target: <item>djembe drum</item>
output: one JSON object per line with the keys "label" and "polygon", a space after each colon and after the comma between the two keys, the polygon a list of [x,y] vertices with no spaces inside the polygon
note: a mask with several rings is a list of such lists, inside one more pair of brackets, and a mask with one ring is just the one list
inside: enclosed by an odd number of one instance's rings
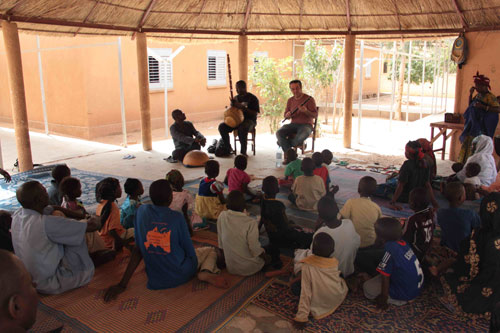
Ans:
{"label": "djembe drum", "polygon": [[205,152],[197,150],[192,150],[194,151],[189,151],[185,156],[182,162],[184,166],[189,167],[201,167],[205,165],[205,164],[209,159],[209,157]]}

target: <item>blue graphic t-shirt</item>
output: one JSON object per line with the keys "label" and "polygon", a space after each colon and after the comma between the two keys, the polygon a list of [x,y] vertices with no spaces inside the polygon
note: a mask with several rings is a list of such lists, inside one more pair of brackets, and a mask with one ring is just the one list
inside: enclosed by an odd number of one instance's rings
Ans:
{"label": "blue graphic t-shirt", "polygon": [[168,207],[147,204],[139,206],[134,223],[135,241],[143,256],[144,261],[148,278],[147,288],[152,290],[172,288],[187,282],[196,274],[198,264],[196,254],[189,233],[186,223],[182,214],[172,210]]}
{"label": "blue graphic t-shirt", "polygon": [[441,244],[457,252],[458,252],[461,241],[470,236],[473,229],[480,227],[481,221],[479,216],[475,211],[467,209],[457,208],[444,208],[437,211],[437,222],[440,226],[442,230],[441,233]]}
{"label": "blue graphic t-shirt", "polygon": [[405,241],[400,240],[398,241],[390,241],[385,244],[385,254],[377,269],[380,274],[390,277],[389,296],[393,299],[407,301],[414,299],[419,295],[424,280],[424,276],[420,264],[413,251]]}

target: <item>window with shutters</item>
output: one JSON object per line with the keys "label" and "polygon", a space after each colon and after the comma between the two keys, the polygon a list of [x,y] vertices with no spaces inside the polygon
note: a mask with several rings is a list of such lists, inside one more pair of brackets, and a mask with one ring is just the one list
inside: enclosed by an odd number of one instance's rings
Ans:
{"label": "window with shutters", "polygon": [[148,48],[148,66],[149,78],[150,90],[163,90],[165,86],[165,81],[166,79],[168,89],[173,89],[173,69],[171,60],[168,59],[171,54],[173,49],[168,48],[156,49]]}
{"label": "window with shutters", "polygon": [[216,86],[226,86],[226,51],[222,50],[207,50],[207,86],[211,87]]}

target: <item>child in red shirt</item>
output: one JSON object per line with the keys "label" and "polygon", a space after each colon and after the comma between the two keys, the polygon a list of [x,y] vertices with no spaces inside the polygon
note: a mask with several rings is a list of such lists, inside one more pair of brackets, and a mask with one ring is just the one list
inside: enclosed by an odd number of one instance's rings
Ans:
{"label": "child in red shirt", "polygon": [[328,168],[322,165],[323,163],[323,157],[321,153],[320,152],[316,152],[312,155],[312,159],[314,163],[315,167],[313,174],[319,176],[324,180],[325,184],[326,191],[328,192],[330,181]]}

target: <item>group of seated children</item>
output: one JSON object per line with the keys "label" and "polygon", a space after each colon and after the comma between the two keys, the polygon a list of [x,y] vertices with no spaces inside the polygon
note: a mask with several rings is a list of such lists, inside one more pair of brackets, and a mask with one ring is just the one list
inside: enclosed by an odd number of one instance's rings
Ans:
{"label": "group of seated children", "polygon": [[[421,149],[410,141],[406,150],[407,160],[403,166],[393,202],[405,195],[414,214],[404,221],[382,215],[380,207],[371,200],[377,189],[376,179],[368,176],[362,177],[358,185],[359,197],[349,199],[340,211],[330,188],[333,168],[328,167],[334,156],[327,150],[300,161],[293,149],[286,152],[287,164],[284,176],[293,178],[289,199],[300,209],[319,212],[314,232],[308,232],[288,219],[284,203],[276,199],[281,181],[270,175],[262,181],[262,194],[257,194],[249,188],[251,178],[246,172],[247,158],[241,154],[235,158],[235,167],[228,170],[225,179],[230,194],[224,196],[224,184],[216,180],[220,170],[218,161],[210,160],[205,164],[206,177],[201,179],[196,199],[184,188],[184,178],[178,170],[170,170],[165,179],[154,181],[149,188],[150,204],[140,203],[144,188],[138,179],[127,179],[124,186],[127,197],[120,210],[116,201],[122,194],[119,180],[107,177],[96,185],[97,216],[90,216],[78,199],[82,194],[82,185],[65,165],[53,169],[54,178],[49,195],[43,186],[35,181],[26,182],[16,191],[17,198],[23,207],[12,215],[12,247],[32,276],[38,292],[51,294],[60,293],[87,284],[94,274],[95,253],[111,258],[126,245],[132,252],[129,264],[120,282],[107,290],[103,299],[110,301],[124,291],[140,261],[144,259],[149,289],[166,289],[184,284],[195,276],[219,288],[228,288],[228,282],[220,272],[225,266],[230,274],[247,276],[263,271],[275,271],[267,275],[289,274],[293,276],[289,284],[293,293],[301,296],[294,324],[299,326],[308,321],[309,314],[318,319],[333,313],[346,297],[348,288],[345,279],[349,277],[349,288],[356,290],[361,282],[365,297],[374,301],[384,310],[389,304],[402,305],[418,297],[424,281],[423,269],[434,275],[442,274],[455,262],[460,245],[482,223],[475,211],[459,208],[466,198],[466,188],[460,182],[449,182],[444,191],[450,206],[437,211],[437,223],[441,228],[441,248],[437,259],[430,255],[434,231],[436,224],[431,203],[437,208],[428,179],[428,172],[422,164]],[[192,240],[193,229],[203,225],[203,219],[217,220],[218,247],[194,247]],[[260,202],[260,222],[246,213],[246,202],[257,196]],[[279,249],[295,250],[293,266],[283,269]],[[259,234],[263,225],[270,242],[265,246],[260,245]],[[10,222],[9,214],[0,214],[0,233]],[[50,200],[59,200],[49,207]],[[406,194],[409,184],[413,188]]]}

